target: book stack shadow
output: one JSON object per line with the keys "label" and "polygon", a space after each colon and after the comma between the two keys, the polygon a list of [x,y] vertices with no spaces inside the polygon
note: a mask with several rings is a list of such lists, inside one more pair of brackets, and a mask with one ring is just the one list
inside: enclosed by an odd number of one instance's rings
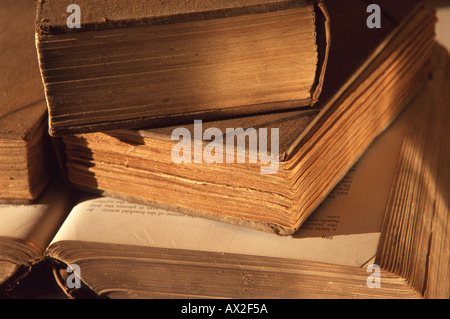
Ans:
{"label": "book stack shadow", "polygon": [[[379,1],[375,6],[361,0],[138,1],[62,0],[48,1],[6,0],[2,2],[0,50],[0,290],[6,298],[28,297],[35,284],[38,298],[145,298],[334,299],[410,298],[449,299],[450,295],[450,147],[449,142],[450,58],[448,50],[435,39],[436,12],[421,1]],[[47,295],[44,287],[59,291]]]}

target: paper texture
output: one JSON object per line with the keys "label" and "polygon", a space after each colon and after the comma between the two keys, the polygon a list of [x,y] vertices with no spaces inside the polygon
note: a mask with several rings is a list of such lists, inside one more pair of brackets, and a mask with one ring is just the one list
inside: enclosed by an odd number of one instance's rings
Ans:
{"label": "paper texture", "polygon": [[72,201],[69,190],[59,182],[51,184],[40,199],[36,204],[26,205],[0,205],[0,237],[8,237],[24,241],[30,243],[38,248],[40,253],[44,251],[62,224],[70,209]]}
{"label": "paper texture", "polygon": [[398,159],[405,125],[404,120],[400,120],[378,139],[359,162],[323,204],[294,236],[284,237],[214,221],[193,217],[109,198],[87,198],[75,207],[52,242],[72,240],[177,249],[217,252],[297,259],[354,266],[361,266],[375,255],[385,208]]}

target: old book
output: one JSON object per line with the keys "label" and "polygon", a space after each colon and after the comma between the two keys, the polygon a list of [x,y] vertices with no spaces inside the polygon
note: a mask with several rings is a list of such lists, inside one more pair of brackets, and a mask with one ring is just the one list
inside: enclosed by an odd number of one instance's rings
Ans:
{"label": "old book", "polygon": [[[448,134],[450,67],[449,53],[437,45],[433,55],[433,73],[418,95],[389,129],[378,138],[298,232],[288,237],[273,236],[267,233],[111,198],[86,195],[73,209],[67,196],[73,193],[60,184],[54,184],[37,205],[11,210],[11,206],[1,205],[0,212],[4,223],[0,224],[1,270],[6,270],[5,260],[36,262],[44,257],[53,261],[55,275],[63,289],[72,297],[91,296],[117,298],[224,298],[437,298],[448,299],[450,295],[449,214],[449,184],[450,178]],[[68,265],[77,270],[78,277],[68,271]],[[79,289],[74,278],[80,279]]]}
{"label": "old book", "polygon": [[[48,248],[46,255],[55,260],[55,274],[61,285],[71,297],[83,297],[83,291],[95,292],[98,297],[121,298],[282,298],[450,298],[449,213],[449,182],[450,178],[448,135],[450,60],[448,53],[438,45],[433,56],[434,70],[430,79],[417,97],[386,132],[376,139],[364,155],[296,234],[285,238],[254,230],[106,197],[86,197],[76,205]],[[78,288],[69,289],[67,265],[77,268],[80,282]]]}
{"label": "old book", "polygon": [[0,14],[1,35],[0,40],[0,180],[0,203],[4,202],[15,203],[33,201],[38,197],[49,181],[54,167],[50,139],[47,133],[47,111],[34,42],[34,26],[35,4],[31,1],[22,0],[16,1],[2,1]]}
{"label": "old book", "polygon": [[[111,198],[87,195],[76,205],[48,248],[46,255],[55,260],[55,272],[62,288],[72,297],[82,298],[85,290],[93,290],[99,297],[118,298],[264,298],[355,297],[367,295],[396,297],[400,296],[419,297],[417,293],[411,292],[400,278],[383,275],[383,289],[369,289],[365,283],[369,275],[364,266],[375,256],[385,208],[399,155],[405,123],[402,125],[397,125],[387,132],[349,173],[321,207],[313,213],[300,230],[292,236],[282,237],[255,230]],[[80,269],[80,277],[84,284],[82,289],[68,289],[67,266],[75,263]]]}
{"label": "old book", "polygon": [[71,0],[39,2],[36,31],[37,46],[50,115],[50,134],[57,135],[108,130],[115,128],[139,128],[170,123],[185,122],[189,119],[208,119],[311,105],[317,101],[321,91],[328,53],[328,22],[322,1],[299,0],[203,1],[101,1],[79,0],[73,14],[79,13],[80,27],[68,28]]}
{"label": "old book", "polygon": [[284,235],[294,233],[353,165],[377,136],[386,129],[416,92],[430,72],[430,57],[434,41],[435,12],[414,1],[382,2],[382,29],[369,29],[366,24],[366,3],[348,0],[344,2],[326,1],[333,32],[332,45],[319,109],[305,109],[206,122],[199,121],[194,124],[144,130],[121,130],[67,136],[63,137],[66,174],[70,182],[79,187],[108,196],[156,206],[165,209],[226,222]]}
{"label": "old book", "polygon": [[44,252],[67,216],[74,204],[79,198],[79,192],[71,188],[64,182],[59,179],[55,179],[46,188],[40,197],[33,204],[0,204],[0,293],[7,293],[16,288],[17,284],[30,273],[33,269],[45,259]]}
{"label": "old book", "polygon": [[432,79],[427,85],[425,94],[421,94],[414,103],[408,122],[408,127],[402,147],[400,160],[386,211],[386,215],[379,247],[377,263],[386,270],[394,272],[408,280],[413,288],[429,298],[449,298],[450,264],[450,172],[449,160],[450,156],[450,147],[448,119],[450,119],[449,95],[450,79],[450,63],[448,51],[439,46],[438,51],[434,56],[435,70],[432,75]]}

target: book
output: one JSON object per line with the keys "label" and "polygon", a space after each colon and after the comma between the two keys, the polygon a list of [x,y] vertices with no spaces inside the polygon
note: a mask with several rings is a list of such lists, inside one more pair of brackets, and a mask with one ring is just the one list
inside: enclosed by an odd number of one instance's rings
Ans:
{"label": "book", "polygon": [[[426,94],[421,94],[414,103],[413,115],[408,122],[408,130],[402,146],[401,155],[391,194],[387,205],[385,221],[378,251],[378,262],[384,269],[394,272],[407,279],[413,288],[429,298],[448,298],[450,271],[449,247],[450,207],[450,168],[448,164],[450,153],[448,121],[450,117],[450,110],[448,102],[449,95],[446,91],[450,84],[450,67],[448,51],[439,46],[438,52],[434,57],[436,71],[431,75],[432,79],[426,86]],[[428,110],[422,106],[431,106]]]}
{"label": "book", "polygon": [[26,277],[45,260],[44,252],[55,235],[80,195],[78,191],[70,188],[61,178],[55,178],[45,189],[41,195],[34,203],[28,204],[0,204],[0,218],[2,222],[0,224],[0,292],[6,294],[16,288],[18,282],[20,283]]}
{"label": "book", "polygon": [[47,110],[34,41],[34,28],[33,24],[35,11],[35,4],[31,1],[9,1],[2,1],[2,8],[0,16],[2,34],[0,38],[0,181],[0,203],[26,203],[37,199],[56,170],[51,142],[47,132]]}
{"label": "book", "polygon": [[[375,256],[385,208],[400,152],[405,125],[404,121],[384,134],[349,173],[321,207],[313,213],[300,230],[292,236],[282,237],[255,230],[107,197],[99,197],[88,194],[75,206],[49,246],[46,255],[55,261],[55,274],[62,288],[66,290],[69,296],[80,298],[86,290],[93,290],[99,297],[116,298],[263,298],[270,298],[349,297],[372,293],[376,296],[384,296],[381,289],[369,289],[364,283],[369,275],[364,267]],[[420,296],[407,289],[407,285],[396,277],[391,278],[393,283],[386,284],[383,272],[383,288],[395,295]],[[83,288],[69,290],[67,266],[75,264],[79,267]]]}
{"label": "book", "polygon": [[[448,106],[450,75],[450,56],[443,47],[436,45],[434,49],[432,75],[413,101],[388,129],[376,139],[364,155],[302,227],[294,235],[285,237],[228,224],[107,197],[99,197],[88,194],[75,206],[47,249],[46,255],[55,261],[55,275],[63,289],[72,297],[82,297],[85,291],[94,292],[99,298],[236,298],[240,299],[355,298],[419,298],[448,299],[450,295],[449,275],[450,257],[448,249],[450,224],[448,202],[450,169],[448,165],[449,151],[447,133]],[[78,270],[80,286],[69,288],[68,265]]]}
{"label": "book", "polygon": [[49,111],[50,133],[55,136],[109,130],[117,128],[143,128],[186,122],[189,118],[206,120],[267,111],[311,105],[317,102],[320,95],[328,56],[329,32],[326,9],[321,1],[299,0],[203,1],[93,1],[81,0],[75,5],[69,0],[39,1],[36,23],[37,48]]}
{"label": "book", "polygon": [[71,135],[62,137],[65,175],[73,185],[91,192],[183,213],[235,224],[281,235],[294,234],[361,156],[377,136],[387,128],[416,93],[430,72],[430,58],[434,41],[435,11],[423,7],[420,1],[383,2],[383,27],[379,29],[367,29],[364,3],[350,1],[344,2],[325,2],[330,17],[333,45],[331,49],[321,98],[316,109],[304,109],[204,122],[200,120],[188,125],[140,130],[119,130]]}
{"label": "book", "polygon": [[416,97],[386,131],[378,137],[363,156],[296,234],[286,237],[276,236],[255,230],[116,199],[89,194],[66,201],[73,192],[66,189],[66,184],[52,184],[41,203],[52,203],[53,208],[25,205],[18,209],[6,205],[0,206],[0,248],[1,271],[8,260],[17,267],[17,260],[34,256],[32,264],[45,259],[53,263],[55,277],[63,290],[72,298],[247,298],[417,298],[448,299],[450,295],[448,238],[450,222],[448,183],[450,175],[447,119],[450,77],[450,57],[448,51],[436,44],[433,55],[431,75]]}

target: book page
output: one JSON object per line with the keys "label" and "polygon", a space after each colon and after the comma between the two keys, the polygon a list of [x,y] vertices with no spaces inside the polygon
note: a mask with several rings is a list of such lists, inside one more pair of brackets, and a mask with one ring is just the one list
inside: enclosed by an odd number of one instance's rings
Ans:
{"label": "book page", "polygon": [[23,205],[10,205],[0,204],[0,237],[6,237],[13,238],[31,243],[35,246],[42,252],[44,251],[69,213],[74,201],[74,197],[70,190],[60,181],[55,181],[47,188],[41,198],[35,204]]}
{"label": "book page", "polygon": [[360,267],[375,255],[381,230],[381,226],[401,147],[406,122],[401,118],[380,137],[374,143],[361,159],[297,233],[289,237],[282,237],[252,229],[177,213],[106,197],[94,198],[90,194],[75,207],[52,242],[71,240],[145,246],[152,247],[217,252],[297,259]]}
{"label": "book page", "polygon": [[333,190],[315,213],[311,215],[294,236],[300,238],[322,236],[330,237],[361,233],[376,233],[380,232],[387,203],[398,162],[401,147],[406,130],[406,115],[398,119],[391,127],[374,142],[364,155],[339,183]]}

